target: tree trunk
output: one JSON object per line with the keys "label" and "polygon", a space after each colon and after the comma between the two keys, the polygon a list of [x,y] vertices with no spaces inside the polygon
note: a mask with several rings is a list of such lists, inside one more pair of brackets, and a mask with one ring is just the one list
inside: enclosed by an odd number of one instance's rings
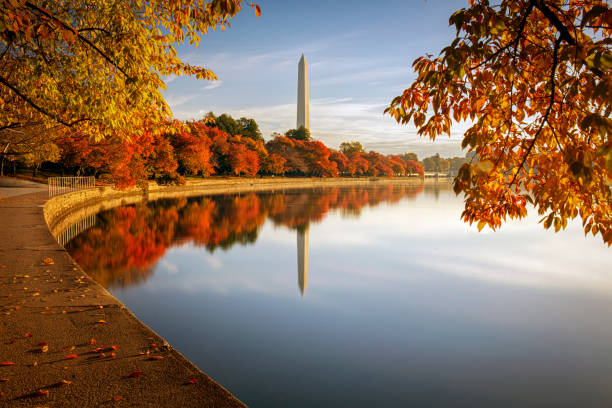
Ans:
{"label": "tree trunk", "polygon": [[16,164],[17,164],[16,160],[12,162],[13,166],[13,176],[15,177],[17,176],[16,171]]}

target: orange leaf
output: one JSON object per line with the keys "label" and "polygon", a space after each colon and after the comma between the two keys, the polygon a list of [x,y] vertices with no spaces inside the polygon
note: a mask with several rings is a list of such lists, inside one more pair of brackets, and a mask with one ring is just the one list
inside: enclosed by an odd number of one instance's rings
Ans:
{"label": "orange leaf", "polygon": [[92,338],[90,341],[90,345],[94,345],[96,342],[96,340]]}
{"label": "orange leaf", "polygon": [[76,354],[68,354],[70,355],[66,356],[66,359],[74,359],[78,358],[78,355]]}
{"label": "orange leaf", "polygon": [[36,396],[48,396],[49,394],[49,392],[50,391],[41,389],[35,392]]}
{"label": "orange leaf", "polygon": [[112,345],[111,348],[113,350],[117,350],[118,348],[118,346],[114,345]]}
{"label": "orange leaf", "polygon": [[1,366],[12,366],[16,364],[14,362],[6,361],[5,362],[1,362],[0,365]]}
{"label": "orange leaf", "polygon": [[135,371],[129,374],[128,377],[140,377],[138,376],[142,375],[142,371],[140,370],[136,370],[138,371]]}
{"label": "orange leaf", "polygon": [[257,17],[260,17],[261,15],[261,10],[259,5],[255,5],[255,13]]}
{"label": "orange leaf", "polygon": [[121,400],[124,398],[120,395],[115,395],[117,396],[114,396],[112,400],[115,401]]}
{"label": "orange leaf", "polygon": [[27,338],[31,338],[33,335],[32,334],[28,332],[28,333],[25,334],[26,339]]}
{"label": "orange leaf", "polygon": [[107,323],[106,320],[101,320],[97,321],[97,323],[103,324]]}

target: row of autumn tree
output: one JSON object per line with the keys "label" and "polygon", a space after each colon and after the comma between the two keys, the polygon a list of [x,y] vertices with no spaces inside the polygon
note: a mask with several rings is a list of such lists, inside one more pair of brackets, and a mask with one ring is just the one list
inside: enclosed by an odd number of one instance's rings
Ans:
{"label": "row of autumn tree", "polygon": [[323,220],[330,211],[337,210],[350,216],[357,216],[363,208],[376,206],[383,203],[395,203],[403,199],[414,199],[425,190],[423,182],[419,184],[383,184],[367,186],[335,187],[322,189],[281,192],[249,193],[238,195],[225,194],[221,195],[162,200],[111,209],[96,215],[97,224],[69,242],[66,247],[73,258],[99,282],[105,286],[126,286],[143,280],[152,275],[154,265],[165,253],[167,249],[188,242],[212,252],[219,248],[226,250],[237,244],[247,245],[255,242],[262,227],[267,220],[276,225],[298,230],[311,223]]}
{"label": "row of autumn tree", "polygon": [[143,131],[129,139],[107,138],[97,142],[86,136],[70,135],[59,137],[55,142],[59,148],[61,165],[79,174],[96,175],[108,174],[118,187],[128,187],[147,180],[155,180],[160,183],[184,183],[184,176],[231,175],[235,176],[278,175],[328,177],[349,176],[390,176],[411,174],[423,175],[423,166],[416,161],[397,155],[384,155],[373,151],[367,152],[362,149],[346,148],[356,143],[344,143],[339,150],[329,148],[319,141],[290,136],[301,133],[293,129],[266,142],[262,138],[254,121],[243,118],[235,122],[239,124],[234,130],[227,127],[227,115],[222,115],[213,121],[209,119],[185,122],[175,121],[160,132]]}

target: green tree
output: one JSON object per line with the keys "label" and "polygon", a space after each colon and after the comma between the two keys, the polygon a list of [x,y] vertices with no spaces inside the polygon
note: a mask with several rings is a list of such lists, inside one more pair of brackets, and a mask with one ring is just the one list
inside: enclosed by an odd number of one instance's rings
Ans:
{"label": "green tree", "polygon": [[237,122],[240,128],[240,132],[243,136],[248,137],[254,140],[258,140],[263,141],[262,134],[255,120],[250,118],[242,117]]}
{"label": "green tree", "polygon": [[409,152],[400,155],[400,158],[406,162],[407,162],[410,160],[415,162],[419,162],[417,154]]}
{"label": "green tree", "polygon": [[301,140],[310,141],[311,139],[311,135],[309,129],[305,128],[304,126],[300,126],[300,127],[296,129],[292,129],[288,130],[285,134],[286,137],[297,140]]}
{"label": "green tree", "polygon": [[598,0],[504,0],[494,3],[484,0],[469,0],[470,6],[454,13],[448,22],[457,28],[457,36],[439,55],[418,58],[413,64],[417,77],[410,87],[392,101],[386,111],[403,125],[413,121],[420,135],[434,139],[442,133],[450,134],[452,121],[469,121],[473,124],[464,134],[462,147],[476,153],[479,161],[462,165],[454,182],[454,192],[465,194],[465,209],[461,217],[469,223],[477,222],[479,230],[487,225],[495,229],[506,219],[527,216],[526,203],[536,206],[545,228],[555,227],[555,232],[565,227],[569,219],[581,217],[585,233],[600,234],[605,243],[612,244],[612,199],[609,185],[612,178],[612,57],[610,37],[612,33],[612,12],[606,2]]}
{"label": "green tree", "polygon": [[241,133],[241,128],[237,121],[233,117],[229,115],[224,113],[217,117],[215,117],[215,125],[221,130],[233,136]]}
{"label": "green tree", "polygon": [[364,150],[360,142],[356,141],[354,142],[342,142],[339,147],[341,152],[350,157],[352,155],[355,153],[359,153],[364,152]]}

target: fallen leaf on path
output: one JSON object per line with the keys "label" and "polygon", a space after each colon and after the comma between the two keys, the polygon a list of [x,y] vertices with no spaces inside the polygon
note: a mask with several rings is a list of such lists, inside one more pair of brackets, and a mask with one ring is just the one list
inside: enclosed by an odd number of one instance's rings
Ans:
{"label": "fallen leaf on path", "polygon": [[189,378],[188,383],[192,384],[196,384],[197,383],[197,379],[193,378],[191,379],[190,380]]}
{"label": "fallen leaf on path", "polygon": [[47,345],[45,345],[41,347],[40,352],[43,353],[47,352],[49,348]]}
{"label": "fallen leaf on path", "polygon": [[74,359],[78,358],[78,355],[76,354],[68,354],[70,355],[66,356],[66,359]]}
{"label": "fallen leaf on path", "polygon": [[0,382],[8,382],[9,380],[9,378],[0,378]]}
{"label": "fallen leaf on path", "polygon": [[36,367],[38,365],[37,361],[34,361],[32,364],[33,367]]}
{"label": "fallen leaf on path", "polygon": [[96,341],[93,337],[90,341],[90,345],[94,345],[96,342]]}
{"label": "fallen leaf on path", "polygon": [[115,401],[122,400],[123,398],[123,396],[119,395],[115,395],[117,396],[114,396],[112,400]]}
{"label": "fallen leaf on path", "polygon": [[59,384],[62,385],[67,386],[65,385],[69,385],[73,382],[71,381],[67,381],[69,380],[62,379]]}
{"label": "fallen leaf on path", "polygon": [[32,334],[28,332],[28,333],[25,334],[26,339],[27,338],[30,338],[34,336]]}
{"label": "fallen leaf on path", "polygon": [[48,390],[44,390],[42,389],[35,392],[36,396],[47,396],[49,395],[49,391]]}
{"label": "fallen leaf on path", "polygon": [[10,361],[5,361],[0,363],[0,366],[11,366],[15,365],[15,363]]}
{"label": "fallen leaf on path", "polygon": [[39,341],[38,346],[43,346],[47,345],[47,343],[43,341],[44,342],[40,342]]}
{"label": "fallen leaf on path", "polygon": [[44,258],[42,261],[42,263],[48,265],[52,265],[54,264],[54,260],[51,258]]}
{"label": "fallen leaf on path", "polygon": [[140,377],[138,376],[142,375],[142,371],[140,370],[136,370],[138,371],[135,371],[129,374],[128,377]]}
{"label": "fallen leaf on path", "polygon": [[106,320],[98,320],[97,323],[103,324],[107,323]]}
{"label": "fallen leaf on path", "polygon": [[158,355],[152,355],[147,358],[150,360],[163,360],[163,357]]}

